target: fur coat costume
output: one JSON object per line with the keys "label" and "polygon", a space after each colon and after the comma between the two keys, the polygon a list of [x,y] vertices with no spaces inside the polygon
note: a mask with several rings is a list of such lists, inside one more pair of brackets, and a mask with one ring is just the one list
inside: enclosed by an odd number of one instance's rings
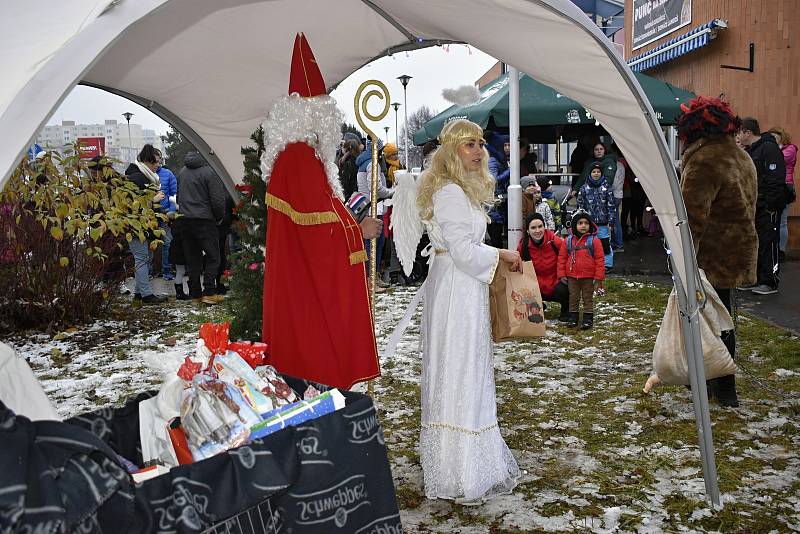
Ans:
{"label": "fur coat costume", "polygon": [[682,155],[681,166],[681,186],[699,267],[705,270],[707,278],[715,288],[732,288],[749,285],[755,282],[758,242],[754,221],[757,192],[757,181],[756,170],[750,156],[735,144],[733,136],[726,135],[718,138],[701,138],[687,147]]}

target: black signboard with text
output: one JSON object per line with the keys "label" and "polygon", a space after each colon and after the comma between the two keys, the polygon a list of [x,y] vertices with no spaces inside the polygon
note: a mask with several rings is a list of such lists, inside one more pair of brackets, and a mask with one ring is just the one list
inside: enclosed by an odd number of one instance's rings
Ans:
{"label": "black signboard with text", "polygon": [[632,49],[634,50],[652,42],[674,31],[691,23],[691,0],[633,0]]}

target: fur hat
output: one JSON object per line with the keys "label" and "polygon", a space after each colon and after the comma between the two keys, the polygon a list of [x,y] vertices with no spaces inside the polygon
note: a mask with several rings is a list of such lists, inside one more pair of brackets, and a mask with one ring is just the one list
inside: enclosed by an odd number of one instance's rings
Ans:
{"label": "fur hat", "polygon": [[396,159],[391,157],[397,155],[398,151],[398,150],[397,146],[393,143],[388,143],[384,146],[383,151],[383,153],[386,158],[389,158]]}

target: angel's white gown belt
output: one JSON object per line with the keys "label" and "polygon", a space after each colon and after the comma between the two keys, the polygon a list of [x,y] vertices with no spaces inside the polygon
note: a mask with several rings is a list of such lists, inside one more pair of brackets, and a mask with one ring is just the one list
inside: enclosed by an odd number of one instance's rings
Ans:
{"label": "angel's white gown belt", "polygon": [[[396,326],[386,342],[381,353],[384,358],[389,358],[394,356],[398,344],[409,325],[416,312],[423,297],[428,278],[426,279],[417,290],[407,307],[401,320]],[[421,252],[422,257],[428,257],[428,272],[430,273],[437,254],[446,254],[447,250],[434,248],[430,243]]]}

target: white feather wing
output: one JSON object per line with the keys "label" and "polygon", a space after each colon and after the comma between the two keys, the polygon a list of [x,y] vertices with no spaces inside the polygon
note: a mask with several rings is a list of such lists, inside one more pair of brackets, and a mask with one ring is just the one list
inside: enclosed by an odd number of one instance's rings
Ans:
{"label": "white feather wing", "polygon": [[393,237],[397,254],[406,276],[411,275],[418,245],[423,233],[423,226],[416,203],[417,191],[417,184],[416,175],[407,171],[395,171],[395,189],[392,199],[393,206],[390,227],[393,232]]}

